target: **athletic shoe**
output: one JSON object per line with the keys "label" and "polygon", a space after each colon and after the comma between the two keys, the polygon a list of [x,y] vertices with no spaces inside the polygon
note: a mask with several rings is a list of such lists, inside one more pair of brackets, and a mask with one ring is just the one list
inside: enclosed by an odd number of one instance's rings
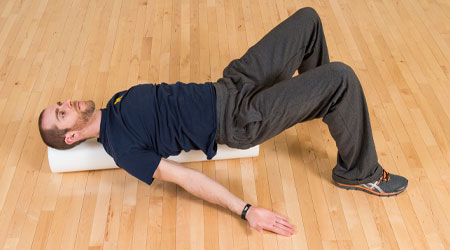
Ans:
{"label": "athletic shoe", "polygon": [[337,186],[345,189],[352,190],[358,190],[366,192],[370,194],[379,196],[384,197],[394,196],[399,194],[403,192],[406,188],[408,184],[408,180],[401,176],[390,174],[383,169],[383,173],[377,181],[363,184],[358,184],[354,185],[335,182]]}

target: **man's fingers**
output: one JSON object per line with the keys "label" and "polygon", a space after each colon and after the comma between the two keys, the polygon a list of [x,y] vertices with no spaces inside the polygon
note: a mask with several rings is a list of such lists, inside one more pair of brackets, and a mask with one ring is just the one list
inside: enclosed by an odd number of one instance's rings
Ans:
{"label": "man's fingers", "polygon": [[280,221],[276,222],[274,226],[281,229],[286,231],[291,234],[294,234],[295,232],[294,226],[284,221]]}
{"label": "man's fingers", "polygon": [[277,214],[276,217],[277,219],[282,220],[288,222],[289,220],[285,217]]}
{"label": "man's fingers", "polygon": [[293,227],[293,225],[289,223],[289,220],[285,217],[278,214],[276,214],[275,219],[276,217],[276,221],[282,222],[286,222],[281,224],[290,225],[290,227]]}
{"label": "man's fingers", "polygon": [[280,215],[276,214],[275,218],[275,222],[277,225],[277,223],[282,225],[287,228],[295,232],[295,230],[294,225],[290,224],[288,219]]}
{"label": "man's fingers", "polygon": [[[273,222],[265,225],[263,229],[271,231],[280,235],[286,236],[290,236],[296,232],[293,229],[286,226],[280,223],[281,221],[279,222],[275,221]],[[284,221],[283,223],[285,223]]]}
{"label": "man's fingers", "polygon": [[287,230],[285,229],[287,228],[283,228],[279,225],[274,225],[269,229],[267,230],[269,230],[276,233],[280,235],[286,236],[290,236],[293,234]]}
{"label": "man's fingers", "polygon": [[251,218],[252,223],[248,222],[252,225],[252,227],[262,234],[264,229],[265,230],[271,231],[277,234],[285,236],[290,236],[296,233],[294,227],[287,218],[271,211],[269,211],[266,209],[255,207],[256,210],[250,210],[254,213],[250,213],[252,220]]}
{"label": "man's fingers", "polygon": [[273,232],[277,234],[282,235],[288,237],[294,234],[296,232],[291,229],[288,229],[288,228],[280,224],[278,225],[273,225],[262,227],[255,227],[255,228],[259,233],[263,234],[263,229],[266,230]]}
{"label": "man's fingers", "polygon": [[291,234],[295,234],[296,233],[295,229],[291,227],[287,227],[286,225],[280,224],[278,225],[280,226],[276,226],[282,228],[287,231]]}
{"label": "man's fingers", "polygon": [[289,229],[290,230],[295,232],[295,230],[294,225],[293,225],[286,221],[282,220],[283,221],[278,221],[278,225],[279,224]]}

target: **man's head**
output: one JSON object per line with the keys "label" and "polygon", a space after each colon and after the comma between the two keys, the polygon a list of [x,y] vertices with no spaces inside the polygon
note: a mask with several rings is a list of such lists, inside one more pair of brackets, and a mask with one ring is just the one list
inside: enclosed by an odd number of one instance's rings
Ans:
{"label": "man's head", "polygon": [[56,149],[69,149],[77,145],[86,140],[84,132],[92,118],[95,110],[95,103],[92,101],[72,101],[68,100],[63,103],[59,102],[48,107],[41,112],[38,123],[41,136],[45,144]]}

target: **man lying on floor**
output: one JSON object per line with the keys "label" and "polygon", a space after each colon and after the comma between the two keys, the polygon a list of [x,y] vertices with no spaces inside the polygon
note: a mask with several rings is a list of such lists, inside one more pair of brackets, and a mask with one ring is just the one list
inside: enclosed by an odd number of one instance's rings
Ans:
{"label": "man lying on floor", "polygon": [[[288,237],[296,231],[286,218],[263,208],[247,204],[222,186],[201,173],[166,159],[169,155],[176,155],[182,150],[202,150],[210,160],[216,154],[217,144],[225,144],[234,148],[245,149],[262,143],[297,123],[320,118],[327,124],[338,149],[337,163],[332,172],[332,177],[338,187],[359,190],[379,196],[391,196],[399,194],[406,189],[408,182],[404,177],[387,173],[378,162],[365,98],[360,82],[352,69],[341,63],[330,63],[325,39],[320,18],[312,8],[305,8],[298,11],[271,31],[255,45],[248,50],[242,58],[234,60],[224,69],[223,77],[217,81],[202,84],[190,83],[138,85],[114,95],[105,108],[97,110],[93,101],[70,101],[54,104],[42,111],[39,120],[39,127],[43,140],[48,146],[60,149],[68,149],[89,138],[96,138],[114,159],[117,165],[144,182],[151,184],[154,178],[176,183],[194,195],[229,209],[248,221],[251,227],[261,232],[265,229]],[[295,70],[300,74],[293,77]]]}

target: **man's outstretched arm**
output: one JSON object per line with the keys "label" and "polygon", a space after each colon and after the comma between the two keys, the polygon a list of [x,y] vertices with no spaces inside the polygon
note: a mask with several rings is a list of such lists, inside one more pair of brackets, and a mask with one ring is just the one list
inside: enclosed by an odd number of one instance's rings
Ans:
{"label": "man's outstretched arm", "polygon": [[[178,163],[163,158],[153,176],[153,178],[175,183],[182,187],[190,193],[204,200],[221,206],[230,210],[240,216],[246,204],[245,202],[237,197],[224,187],[202,173],[184,166]],[[262,233],[263,229],[271,231],[284,236],[290,236],[295,233],[294,225],[293,227],[286,218],[261,207],[252,206],[247,213],[246,218],[251,227]]]}

